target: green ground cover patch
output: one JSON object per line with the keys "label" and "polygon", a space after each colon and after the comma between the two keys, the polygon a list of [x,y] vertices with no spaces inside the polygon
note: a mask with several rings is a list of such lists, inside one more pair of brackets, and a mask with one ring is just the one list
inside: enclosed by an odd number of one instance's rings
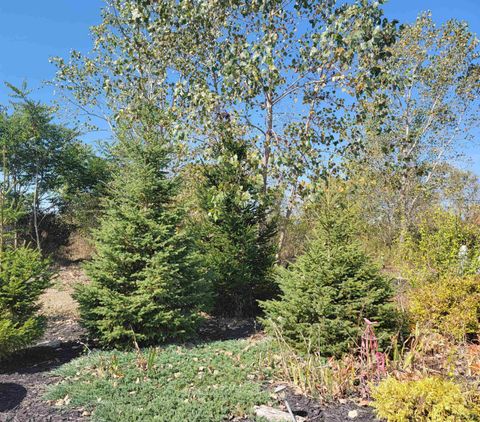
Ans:
{"label": "green ground cover patch", "polygon": [[59,368],[55,373],[63,378],[62,382],[56,385],[48,392],[47,399],[56,400],[74,407],[81,407],[91,410],[93,421],[123,421],[213,422],[225,420],[232,416],[252,415],[253,406],[268,402],[268,393],[262,389],[262,381],[270,376],[269,369],[261,366],[269,346],[267,341],[254,342],[246,340],[209,343],[191,348],[171,346],[161,349],[146,349],[142,353],[113,351],[91,353]]}

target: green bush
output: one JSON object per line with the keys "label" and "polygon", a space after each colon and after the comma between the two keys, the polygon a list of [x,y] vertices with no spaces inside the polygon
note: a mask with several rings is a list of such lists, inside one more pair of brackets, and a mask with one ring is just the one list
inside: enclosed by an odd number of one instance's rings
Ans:
{"label": "green bush", "polygon": [[272,333],[278,329],[284,339],[297,349],[316,352],[326,356],[339,356],[349,351],[359,337],[364,324],[363,317],[377,322],[376,331],[381,340],[387,340],[395,331],[398,315],[392,300],[393,293],[390,280],[382,275],[362,249],[355,237],[354,218],[347,208],[344,194],[327,190],[321,199],[322,205],[319,210],[317,225],[303,255],[287,269],[280,268],[276,276],[281,292],[281,299],[262,303],[267,315],[263,320],[268,332]]}
{"label": "green bush", "polygon": [[445,336],[452,336],[456,340],[464,340],[467,335],[480,333],[480,276],[472,275],[468,276],[446,276],[438,280],[427,282],[418,287],[411,289],[408,294],[408,307],[411,321],[420,325],[436,331]]}
{"label": "green bush", "polygon": [[116,151],[117,169],[109,186],[108,196],[105,201],[105,212],[95,233],[96,252],[92,262],[87,267],[87,272],[93,282],[78,287],[75,296],[79,303],[82,323],[101,344],[111,346],[133,346],[135,341],[141,344],[154,344],[171,339],[184,339],[192,334],[199,320],[199,311],[204,310],[208,300],[209,291],[197,269],[197,260],[188,237],[182,231],[183,212],[176,202],[177,181],[168,176],[169,153],[166,141],[159,139],[129,139],[118,146]]}
{"label": "green bush", "polygon": [[14,248],[10,247],[0,253],[0,359],[14,351],[28,345],[42,335],[44,324],[43,318],[37,314],[39,308],[38,299],[41,294],[49,284],[50,280],[49,263],[43,259],[38,251],[25,247]]}
{"label": "green bush", "polygon": [[474,421],[480,419],[480,409],[475,395],[465,394],[459,386],[453,382],[439,378],[429,377],[418,380],[400,381],[392,377],[388,377],[372,390],[373,401],[372,405],[376,410],[377,416],[390,422],[407,422],[411,421],[420,422],[447,422]]}

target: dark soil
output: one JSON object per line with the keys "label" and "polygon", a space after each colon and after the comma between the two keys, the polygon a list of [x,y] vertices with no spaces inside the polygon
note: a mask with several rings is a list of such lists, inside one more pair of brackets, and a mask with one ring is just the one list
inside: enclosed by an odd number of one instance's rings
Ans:
{"label": "dark soil", "polygon": [[[54,404],[43,399],[48,386],[61,381],[49,372],[79,356],[85,351],[85,345],[80,340],[84,334],[75,319],[58,318],[50,320],[45,336],[34,346],[16,353],[14,357],[0,363],[0,422],[32,422],[89,421],[89,413],[82,409],[72,410],[61,409]],[[296,393],[291,388],[286,388],[276,396],[277,400],[274,406],[286,411],[285,401],[287,401],[295,415],[306,417],[308,422],[338,422],[343,421],[372,422],[376,421],[371,408],[358,406],[352,402],[345,402],[326,407],[312,399]],[[201,329],[201,341],[208,341],[236,339],[255,335],[260,328],[252,321],[221,318],[210,318]],[[351,410],[357,410],[357,416],[352,419],[347,416]]]}
{"label": "dark soil", "polygon": [[208,317],[202,324],[199,331],[199,338],[200,342],[222,341],[246,338],[261,332],[261,328],[255,319],[212,317]]}
{"label": "dark soil", "polygon": [[[281,392],[273,395],[277,397],[275,407],[287,412],[286,401],[288,403],[294,415],[306,418],[306,422],[342,422],[346,421],[359,422],[380,422],[375,417],[373,411],[370,407],[357,405],[355,402],[345,400],[341,403],[337,403],[326,406],[313,399],[303,395],[295,393],[291,388],[287,387]],[[356,417],[349,417],[349,412],[356,412]]]}
{"label": "dark soil", "polygon": [[[375,416],[372,409],[369,407],[360,407],[351,402],[346,404],[334,405],[326,409],[323,414],[324,420],[326,422],[341,422],[345,421],[368,422],[380,422]],[[348,417],[350,411],[358,411],[358,416],[352,419]],[[312,422],[316,419],[310,419]]]}
{"label": "dark soil", "polygon": [[18,352],[8,360],[0,363],[0,422],[33,422],[86,421],[86,417],[82,415],[83,410],[69,411],[60,410],[43,399],[47,386],[60,380],[50,375],[50,371],[80,355],[83,351],[83,346],[78,340],[82,332],[78,325],[75,321],[54,320],[49,323],[45,336],[34,346],[23,351]]}

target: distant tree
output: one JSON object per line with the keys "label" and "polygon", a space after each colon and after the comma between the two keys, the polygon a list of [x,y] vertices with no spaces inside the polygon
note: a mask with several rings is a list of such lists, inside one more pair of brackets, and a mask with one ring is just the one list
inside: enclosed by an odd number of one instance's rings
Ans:
{"label": "distant tree", "polygon": [[214,312],[221,315],[238,316],[249,316],[257,314],[259,310],[257,301],[271,298],[275,291],[272,275],[272,269],[275,259],[275,235],[276,225],[272,217],[272,202],[263,193],[257,170],[260,163],[255,154],[255,150],[228,125],[224,125],[222,133],[212,146],[207,162],[200,169],[202,177],[197,190],[201,212],[201,221],[194,221],[193,230],[198,240],[198,245],[213,282],[214,300]]}
{"label": "distant tree", "polygon": [[479,124],[478,103],[480,96],[480,67],[478,41],[465,22],[451,20],[440,26],[436,25],[429,14],[421,14],[413,25],[403,25],[396,43],[386,48],[387,54],[383,66],[384,86],[375,93],[374,100],[362,102],[366,116],[364,137],[366,141],[363,155],[354,158],[353,172],[359,192],[365,194],[361,200],[366,218],[375,226],[381,225],[383,233],[391,232],[388,242],[404,238],[410,228],[415,225],[418,214],[435,198],[445,173],[446,163],[460,158],[467,144],[473,141],[473,129]]}
{"label": "distant tree", "polygon": [[439,169],[439,177],[441,177],[441,182],[437,183],[438,187],[438,192],[439,202],[443,203],[446,208],[450,209],[453,213],[466,219],[472,218],[475,213],[475,209],[480,205],[480,180],[478,175],[471,171],[460,169],[448,164],[446,164]]}
{"label": "distant tree", "polygon": [[[441,207],[433,207],[420,216],[416,229],[407,236],[399,252],[400,264],[406,267],[405,272],[412,285],[434,280],[448,275],[469,274],[476,274],[480,267],[480,227],[456,214]],[[460,257],[461,248],[465,248],[464,257]]]}
{"label": "distant tree", "polygon": [[58,176],[58,184],[53,194],[52,201],[55,205],[62,220],[79,231],[85,236],[89,237],[92,229],[97,227],[102,211],[101,202],[107,191],[107,187],[111,177],[113,163],[109,150],[101,154],[94,151],[92,147],[81,142],[75,142],[65,150],[58,164],[57,172]]}
{"label": "distant tree", "polygon": [[[54,123],[54,108],[31,100],[25,85],[21,89],[7,84],[13,90],[12,113],[5,107],[2,117],[4,131],[0,135],[0,141],[5,148],[7,156],[9,176],[13,181],[11,195],[19,200],[27,207],[25,215],[30,221],[31,228],[25,227],[23,232],[32,232],[37,248],[41,248],[41,229],[43,219],[48,213],[62,211],[70,200],[83,192],[90,192],[96,189],[106,174],[104,160],[96,155],[93,150],[78,139],[80,134],[76,131]],[[20,224],[19,219],[15,224]]]}

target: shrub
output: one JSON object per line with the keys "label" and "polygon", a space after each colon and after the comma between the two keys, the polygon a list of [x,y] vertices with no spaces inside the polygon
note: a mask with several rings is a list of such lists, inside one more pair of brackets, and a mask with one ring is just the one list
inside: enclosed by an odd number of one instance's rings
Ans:
{"label": "shrub", "polygon": [[36,313],[39,307],[38,302],[39,296],[50,283],[49,262],[43,259],[38,251],[25,247],[14,248],[10,247],[0,252],[0,359],[6,356],[15,350],[27,346],[43,334],[44,319]]}
{"label": "shrub", "polygon": [[326,356],[339,356],[349,351],[359,337],[363,326],[363,317],[377,322],[376,331],[381,340],[387,339],[394,333],[398,315],[392,302],[393,293],[390,280],[380,274],[379,270],[364,252],[355,237],[354,218],[348,210],[343,194],[327,190],[323,196],[316,228],[303,255],[287,269],[279,268],[277,275],[277,280],[281,290],[281,296],[279,300],[268,301],[263,304],[266,314],[264,321],[267,331],[273,333],[277,327],[288,343],[300,350],[319,353]]}
{"label": "shrub", "polygon": [[96,253],[93,260],[87,267],[87,272],[92,280],[91,284],[78,286],[75,296],[79,303],[82,323],[101,344],[112,346],[132,346],[136,340],[139,344],[152,344],[172,339],[182,339],[192,334],[199,319],[199,311],[204,309],[208,301],[208,289],[197,270],[196,259],[190,241],[183,233],[181,227],[183,212],[175,201],[177,181],[167,176],[169,152],[165,141],[157,139],[140,140],[136,139],[120,143],[116,151],[117,169],[109,186],[109,192],[105,202],[105,212],[95,233]]}
{"label": "shrub", "polygon": [[[399,256],[411,266],[409,278],[413,284],[433,279],[446,274],[471,274],[476,272],[479,267],[480,230],[474,225],[463,220],[451,212],[441,209],[434,209],[423,215],[415,232],[409,235],[406,239]],[[467,247],[467,255],[463,263],[459,258],[459,252],[462,245]]]}
{"label": "shrub", "polygon": [[462,340],[470,334],[478,334],[480,330],[480,276],[472,275],[470,276],[446,276],[436,281],[427,282],[418,287],[412,289],[409,293],[409,311],[412,321],[447,336],[452,336],[456,340]]}
{"label": "shrub", "polygon": [[461,421],[471,421],[480,419],[480,411],[476,398],[464,393],[460,386],[451,381],[433,377],[428,377],[418,380],[400,381],[392,377],[388,377],[372,390],[373,400],[372,405],[376,410],[378,416],[390,422],[403,422],[414,421],[418,422]]}

